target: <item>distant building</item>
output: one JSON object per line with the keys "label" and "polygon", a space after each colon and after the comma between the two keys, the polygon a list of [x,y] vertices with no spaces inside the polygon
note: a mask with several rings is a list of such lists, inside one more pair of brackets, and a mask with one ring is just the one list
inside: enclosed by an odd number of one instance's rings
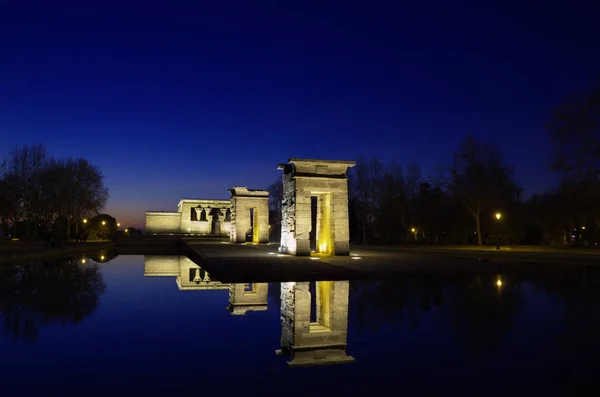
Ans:
{"label": "distant building", "polygon": [[231,227],[231,201],[228,199],[222,200],[200,199],[183,199],[178,202],[177,212],[169,212],[147,211],[146,214],[145,229],[147,234],[183,234],[206,235],[229,236]]}

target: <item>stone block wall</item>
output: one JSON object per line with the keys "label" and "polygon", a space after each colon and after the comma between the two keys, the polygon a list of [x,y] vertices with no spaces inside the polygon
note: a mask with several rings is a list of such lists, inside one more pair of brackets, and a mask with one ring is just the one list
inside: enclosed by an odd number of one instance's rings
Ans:
{"label": "stone block wall", "polygon": [[283,187],[282,200],[281,240],[280,241],[282,252],[293,255],[297,255],[296,236],[296,182],[291,172],[285,172],[282,176]]}
{"label": "stone block wall", "polygon": [[[297,159],[291,158],[288,164],[282,164],[277,167],[285,172],[282,177],[283,187],[282,216],[281,247],[283,252],[298,256],[311,255],[310,238],[312,218],[311,197],[316,196],[318,200],[317,227],[316,233],[318,237],[317,248],[321,245],[327,246],[323,253],[335,255],[349,255],[348,183],[347,178],[347,169],[356,163],[349,161],[339,161],[304,159]],[[319,244],[320,241],[327,244]]]}
{"label": "stone block wall", "polygon": [[181,214],[177,212],[146,212],[145,229],[146,233],[151,234],[155,233],[158,234],[166,234],[170,233],[177,234],[180,230],[180,226]]}
{"label": "stone block wall", "polygon": [[[269,243],[269,210],[268,206],[269,192],[262,190],[251,190],[244,187],[235,187],[229,190],[231,194],[231,214],[230,241],[236,243],[241,243],[246,242],[246,234],[253,230],[253,241],[259,243]],[[254,214],[253,219],[254,225],[251,224],[250,209],[253,209]]]}
{"label": "stone block wall", "polygon": [[[178,211],[181,215],[181,220],[180,233],[189,234],[194,234],[207,235],[212,234],[213,220],[213,215],[211,215],[211,211],[216,208],[220,211],[219,221],[220,223],[220,232],[214,233],[218,235],[228,235],[230,228],[229,222],[225,222],[225,214],[227,209],[230,209],[231,205],[229,200],[190,199],[189,199],[182,199],[178,205]],[[206,221],[201,221],[201,212],[203,208],[206,213]],[[197,220],[192,220],[192,211],[195,211]]]}

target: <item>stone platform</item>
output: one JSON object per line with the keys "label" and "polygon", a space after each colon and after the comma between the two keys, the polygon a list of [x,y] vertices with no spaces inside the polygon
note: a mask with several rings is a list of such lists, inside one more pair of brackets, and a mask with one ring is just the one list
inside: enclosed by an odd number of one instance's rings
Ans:
{"label": "stone platform", "polygon": [[200,266],[204,268],[216,279],[225,283],[248,282],[271,282],[294,281],[373,279],[429,274],[498,273],[503,266],[495,263],[476,259],[452,258],[424,255],[417,253],[403,253],[353,249],[350,256],[319,256],[301,257],[279,253],[279,244],[233,244],[226,242],[217,243],[191,239],[183,239],[183,253]]}
{"label": "stone platform", "polygon": [[278,250],[280,244],[233,244],[228,242],[206,241],[195,239],[182,239],[182,249],[184,254],[211,273],[218,280],[225,283],[248,282],[266,282],[373,279],[384,279],[400,277],[455,274],[488,274],[509,273],[558,269],[567,265],[600,266],[600,256],[576,252],[538,252],[492,251],[423,247],[398,247],[391,249],[368,249],[352,248],[350,256],[314,256],[306,257],[281,254]]}

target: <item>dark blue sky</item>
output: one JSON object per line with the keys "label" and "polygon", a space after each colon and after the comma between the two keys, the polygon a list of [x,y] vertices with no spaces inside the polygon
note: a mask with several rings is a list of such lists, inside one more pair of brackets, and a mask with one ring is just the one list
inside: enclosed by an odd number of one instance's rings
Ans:
{"label": "dark blue sky", "polygon": [[517,177],[527,194],[550,187],[555,179],[549,170],[550,150],[546,127],[551,109],[567,96],[592,84],[600,75],[598,7],[592,2],[504,2],[426,1],[413,2],[293,1],[52,1],[0,0],[0,156],[14,145],[43,141],[56,156],[83,156],[102,168],[112,194],[107,211],[125,222],[142,227],[145,210],[174,210],[180,197],[227,198],[231,185],[264,188],[280,176],[274,166],[292,157],[355,159],[360,154],[401,162],[418,161],[427,175],[439,163],[448,160],[461,137],[470,133],[498,143],[516,169]]}

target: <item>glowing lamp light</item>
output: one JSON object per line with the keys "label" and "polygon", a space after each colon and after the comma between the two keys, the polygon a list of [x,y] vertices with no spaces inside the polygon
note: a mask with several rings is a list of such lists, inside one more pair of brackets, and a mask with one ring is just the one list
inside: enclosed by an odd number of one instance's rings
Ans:
{"label": "glowing lamp light", "polygon": [[120,227],[120,223],[117,223],[117,227]]}
{"label": "glowing lamp light", "polygon": [[88,220],[84,218],[83,221],[84,224],[86,224]]}
{"label": "glowing lamp light", "polygon": [[101,255],[100,259],[103,260],[105,259],[105,256],[103,255]]}
{"label": "glowing lamp light", "polygon": [[501,279],[498,279],[496,283],[496,284],[498,287],[502,286],[502,282]]}
{"label": "glowing lamp light", "polygon": [[86,259],[84,257],[82,260],[81,258],[81,263],[84,264],[86,263]]}
{"label": "glowing lamp light", "polygon": [[411,228],[411,232],[414,232],[412,233],[416,232],[416,229],[415,228]]}
{"label": "glowing lamp light", "polygon": [[102,223],[103,226],[106,225],[106,221],[103,220]]}
{"label": "glowing lamp light", "polygon": [[502,214],[498,212],[498,213],[495,214],[495,218],[498,220],[500,220],[502,216]]}

